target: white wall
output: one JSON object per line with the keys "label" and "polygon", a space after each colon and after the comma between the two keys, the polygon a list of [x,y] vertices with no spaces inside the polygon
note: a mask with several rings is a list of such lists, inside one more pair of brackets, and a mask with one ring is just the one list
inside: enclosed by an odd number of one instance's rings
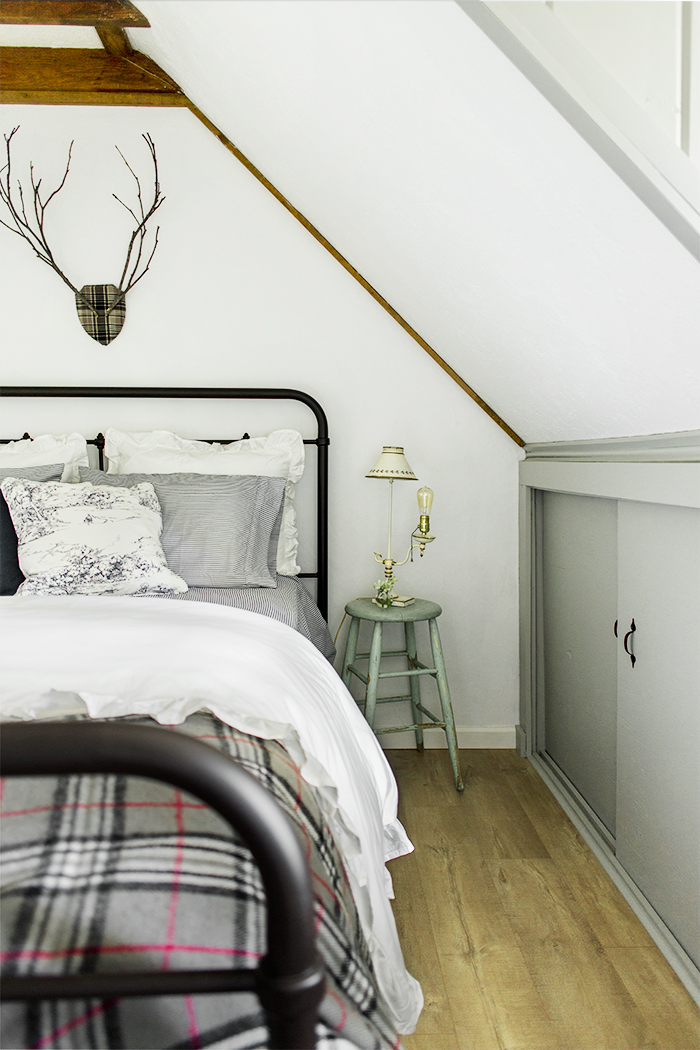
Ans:
{"label": "white wall", "polygon": [[[700,144],[697,137],[700,124],[700,3],[677,0],[565,0],[546,3],[541,0],[489,0],[483,5],[458,0],[466,13],[482,19],[484,6],[507,28],[511,45],[514,37],[535,60],[540,72],[528,78],[550,97],[562,114],[590,140],[583,117],[591,118],[599,133],[597,152],[655,211],[659,206],[654,199],[658,192],[667,204],[656,212],[697,259],[700,228]],[[617,149],[633,166],[620,165]],[[492,38],[508,48],[506,40],[497,32]],[[496,29],[493,24],[486,30],[492,35]]]}
{"label": "white wall", "polygon": [[[276,385],[302,387],[320,400],[328,413],[331,437],[331,628],[335,632],[346,600],[367,593],[380,574],[371,552],[385,549],[386,485],[363,478],[385,444],[402,444],[417,476],[436,491],[431,525],[438,538],[423,558],[400,570],[401,590],[432,598],[445,607],[441,627],[457,722],[461,727],[512,726],[517,719],[517,467],[520,451],[215,139],[186,110],[5,106],[2,110],[4,133],[18,124],[14,170],[25,177],[29,158],[50,187],[60,181],[70,140],[76,138],[67,186],[51,205],[46,227],[57,258],[75,285],[118,280],[131,227],[128,216],[110,195],[131,193],[130,177],[114,148],[117,144],[148,185],[148,156],[140,134],[150,131],[157,146],[165,202],[159,212],[160,243],[150,271],[128,297],[126,327],[107,349],[88,338],[79,325],[70,290],[13,234],[0,229],[0,307],[3,319],[2,382],[8,384]],[[397,549],[416,524],[415,485],[395,485],[395,545]],[[462,742],[505,743],[511,736],[462,733]]]}
{"label": "white wall", "polygon": [[700,425],[699,264],[471,19],[451,0],[264,0],[141,0],[153,28],[133,30],[131,39],[172,75],[193,100],[525,441],[551,441],[696,429]]}

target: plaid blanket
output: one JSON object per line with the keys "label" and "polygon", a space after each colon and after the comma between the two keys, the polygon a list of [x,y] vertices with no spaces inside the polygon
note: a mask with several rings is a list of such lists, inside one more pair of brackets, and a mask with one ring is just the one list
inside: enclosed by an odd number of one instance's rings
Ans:
{"label": "plaid blanket", "polygon": [[[255,966],[265,949],[264,894],[259,874],[247,849],[222,819],[197,800],[172,787],[137,777],[97,775],[6,779],[0,807],[3,833],[2,964],[4,974],[58,973],[175,968]],[[316,896],[318,946],[327,968],[327,992],[321,1006],[318,1045],[332,1050],[340,1039],[367,1050],[398,1046],[397,1036],[385,1014],[377,992],[370,959],[341,860],[311,791],[285,749],[278,743],[249,737],[202,711],[171,731],[185,731],[230,754],[274,794],[294,823],[309,859]],[[203,995],[3,1005],[1,1046],[8,1048],[183,1048],[216,1047],[222,1050],[267,1046],[267,1033],[256,996]],[[149,723],[150,719],[134,716],[128,721]]]}

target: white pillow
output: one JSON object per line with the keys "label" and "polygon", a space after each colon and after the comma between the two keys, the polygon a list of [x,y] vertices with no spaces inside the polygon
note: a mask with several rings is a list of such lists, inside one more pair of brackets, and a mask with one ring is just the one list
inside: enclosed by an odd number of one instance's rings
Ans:
{"label": "white pillow", "polygon": [[89,466],[86,440],[81,434],[74,433],[69,435],[53,435],[45,434],[33,439],[23,439],[0,445],[0,467],[18,467],[64,463],[65,467],[61,478],[62,482],[79,482],[78,466]]}
{"label": "white pillow", "polygon": [[130,595],[186,592],[187,583],[169,569],[159,539],[162,528],[161,509],[153,487],[150,483],[142,483],[129,488],[110,488],[84,483],[67,485],[59,482],[39,482],[9,477],[0,483],[17,533],[19,564],[26,578],[17,593],[35,595]]}
{"label": "white pillow", "polygon": [[283,477],[287,480],[277,556],[277,572],[284,575],[297,575],[301,570],[297,563],[298,537],[294,504],[294,485],[303,475],[305,452],[301,435],[293,430],[277,430],[267,436],[242,440],[227,445],[184,439],[168,431],[126,432],[111,428],[106,431],[105,453],[108,459],[108,473],[194,473],[214,475],[254,475],[266,477]]}

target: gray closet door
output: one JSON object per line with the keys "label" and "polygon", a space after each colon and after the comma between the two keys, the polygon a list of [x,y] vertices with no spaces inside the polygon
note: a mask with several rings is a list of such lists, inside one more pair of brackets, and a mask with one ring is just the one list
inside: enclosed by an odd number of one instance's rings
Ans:
{"label": "gray closet door", "polygon": [[[700,509],[619,501],[619,586],[620,642],[618,681],[618,777],[617,856],[696,964],[700,966]],[[627,641],[636,658],[634,666],[622,646],[634,619],[636,631]]]}
{"label": "gray closet door", "polygon": [[544,724],[544,749],[569,779],[613,836],[616,825],[616,739],[617,641],[614,634],[617,604],[617,500],[543,491],[542,496],[542,541],[545,717]]}

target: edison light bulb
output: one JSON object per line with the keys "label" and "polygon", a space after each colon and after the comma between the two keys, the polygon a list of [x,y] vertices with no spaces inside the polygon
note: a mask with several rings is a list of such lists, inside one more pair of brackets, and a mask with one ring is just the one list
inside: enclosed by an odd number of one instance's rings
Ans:
{"label": "edison light bulb", "polygon": [[419,532],[426,536],[430,531],[429,516],[433,501],[434,495],[433,491],[429,487],[425,486],[419,489],[417,493],[417,498],[419,509],[420,517]]}
{"label": "edison light bulb", "polygon": [[421,516],[425,515],[429,515],[432,506],[434,495],[433,491],[429,487],[425,486],[419,489],[417,493],[417,498],[419,509]]}

